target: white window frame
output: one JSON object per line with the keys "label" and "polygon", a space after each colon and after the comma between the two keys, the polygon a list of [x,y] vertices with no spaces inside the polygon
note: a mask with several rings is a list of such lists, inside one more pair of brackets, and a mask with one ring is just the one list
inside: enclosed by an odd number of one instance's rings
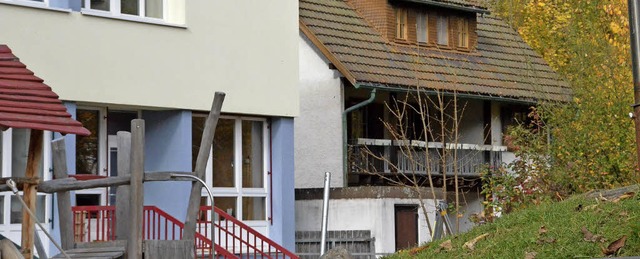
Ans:
{"label": "white window frame", "polygon": [[145,4],[146,0],[138,0],[139,8],[139,14],[137,15],[125,14],[121,12],[121,0],[109,0],[109,10],[107,11],[95,9],[91,9],[91,0],[84,0],[84,8],[81,9],[81,13],[91,15],[107,17],[111,17],[128,20],[135,21],[151,23],[163,24],[167,25],[166,21],[169,14],[168,9],[169,4],[169,0],[162,0],[162,18],[146,17],[146,6]]}
{"label": "white window frame", "polygon": [[[234,187],[211,187],[214,197],[236,197],[236,210],[234,213],[236,218],[253,227],[267,227],[271,219],[270,210],[271,203],[270,196],[270,183],[268,174],[270,169],[270,141],[269,134],[270,128],[268,119],[255,117],[221,116],[220,119],[230,119],[235,121],[234,130],[234,167]],[[259,121],[263,123],[263,130],[262,134],[263,142],[263,150],[262,154],[263,164],[263,188],[246,188],[242,187],[242,167],[243,163],[239,163],[242,159],[242,121]],[[242,197],[258,197],[265,198],[265,220],[243,220]],[[206,169],[206,181],[209,186],[212,186],[213,182],[212,164],[213,154],[211,149]],[[203,189],[201,193],[202,197],[207,197],[207,204],[210,205],[207,192]],[[201,116],[195,114],[192,116]]]}
{"label": "white window frame", "polygon": [[[12,165],[12,139],[13,129],[10,128],[0,133],[2,136],[2,155],[0,159],[2,159],[2,166],[0,169],[2,177],[11,177]],[[44,131],[43,140],[43,151],[42,156],[43,160],[43,181],[52,180],[51,144],[52,134],[50,131]],[[15,195],[11,192],[3,192],[0,195],[4,197],[4,207],[2,209],[4,213],[3,223],[0,226],[0,230],[15,231],[21,231],[21,223],[11,223],[11,197]],[[48,229],[50,229],[50,220],[52,220],[51,213],[51,194],[39,194],[36,196],[45,196],[45,212],[44,216],[45,222],[40,222]],[[18,195],[24,195],[21,190]]]}
{"label": "white window frame", "polygon": [[0,0],[0,3],[5,3],[31,7],[44,8],[49,8],[49,2],[50,0],[37,1],[33,0]]}

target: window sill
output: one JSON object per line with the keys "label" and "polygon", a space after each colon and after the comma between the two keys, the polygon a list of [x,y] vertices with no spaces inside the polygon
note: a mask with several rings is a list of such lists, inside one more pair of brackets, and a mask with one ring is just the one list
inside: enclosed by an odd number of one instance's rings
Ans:
{"label": "window sill", "polygon": [[115,15],[109,12],[92,10],[88,9],[81,9],[81,14],[91,16],[120,20],[141,23],[149,24],[186,29],[187,27],[186,25],[180,24],[169,23],[159,19],[142,17],[138,16],[122,14],[118,15]]}
{"label": "window sill", "polygon": [[0,4],[4,4],[17,6],[33,8],[37,9],[67,13],[71,13],[73,11],[70,9],[51,7],[47,6],[44,2],[27,1],[5,0],[0,0]]}

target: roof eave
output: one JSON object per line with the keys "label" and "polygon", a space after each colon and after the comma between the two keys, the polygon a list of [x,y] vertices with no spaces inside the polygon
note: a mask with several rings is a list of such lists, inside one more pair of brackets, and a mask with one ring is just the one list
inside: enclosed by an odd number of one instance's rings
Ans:
{"label": "roof eave", "polygon": [[490,11],[486,9],[474,6],[466,6],[451,4],[444,3],[431,0],[394,0],[397,1],[401,1],[427,5],[440,7],[458,10],[461,11],[477,13],[484,14],[490,14]]}
{"label": "roof eave", "polygon": [[337,57],[327,48],[303,22],[304,21],[300,20],[299,25],[300,29],[305,35],[311,41],[314,46],[318,48],[323,55],[333,64],[336,68],[351,84],[355,85],[356,81],[355,77]]}

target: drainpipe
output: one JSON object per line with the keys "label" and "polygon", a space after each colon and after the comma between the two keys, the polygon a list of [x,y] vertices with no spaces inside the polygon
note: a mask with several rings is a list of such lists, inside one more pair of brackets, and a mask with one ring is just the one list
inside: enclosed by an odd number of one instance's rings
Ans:
{"label": "drainpipe", "polygon": [[[347,141],[347,114],[351,112],[367,105],[374,101],[376,94],[376,88],[372,88],[369,99],[366,100],[348,108],[343,111],[342,116],[342,125],[343,131],[342,129],[343,147],[343,187],[348,187],[348,177],[347,173],[348,165],[347,152],[348,154]],[[358,88],[358,85],[355,86]]]}

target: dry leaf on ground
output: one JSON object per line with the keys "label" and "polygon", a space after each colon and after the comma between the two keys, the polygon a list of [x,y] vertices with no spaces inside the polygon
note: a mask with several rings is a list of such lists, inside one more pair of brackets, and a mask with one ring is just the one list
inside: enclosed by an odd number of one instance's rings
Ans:
{"label": "dry leaf on ground", "polygon": [[547,243],[555,243],[557,240],[555,238],[549,237],[547,238],[540,238],[535,242],[539,245],[540,245]]}
{"label": "dry leaf on ground", "polygon": [[438,250],[437,248],[437,252],[439,252],[444,249],[444,250],[449,251],[451,251],[453,249],[451,240],[447,240],[440,244]]}
{"label": "dry leaf on ground", "polygon": [[537,253],[535,252],[526,252],[525,255],[524,259],[535,259],[537,255]]}
{"label": "dry leaf on ground", "polygon": [[541,226],[538,232],[540,234],[544,234],[548,232],[546,231],[548,231],[544,225],[542,226]]}
{"label": "dry leaf on ground", "polygon": [[621,238],[613,242],[606,248],[601,247],[602,252],[606,255],[612,255],[614,254],[625,245],[626,240],[627,236],[625,235],[624,234]]}
{"label": "dry leaf on ground", "polygon": [[605,242],[605,240],[603,236],[599,235],[595,235],[589,231],[586,227],[583,226],[581,230],[584,236],[583,240],[589,242]]}
{"label": "dry leaf on ground", "polygon": [[468,249],[470,250],[474,250],[475,248],[475,244],[479,241],[483,239],[489,235],[489,234],[486,233],[481,235],[473,239],[464,243],[463,247]]}

